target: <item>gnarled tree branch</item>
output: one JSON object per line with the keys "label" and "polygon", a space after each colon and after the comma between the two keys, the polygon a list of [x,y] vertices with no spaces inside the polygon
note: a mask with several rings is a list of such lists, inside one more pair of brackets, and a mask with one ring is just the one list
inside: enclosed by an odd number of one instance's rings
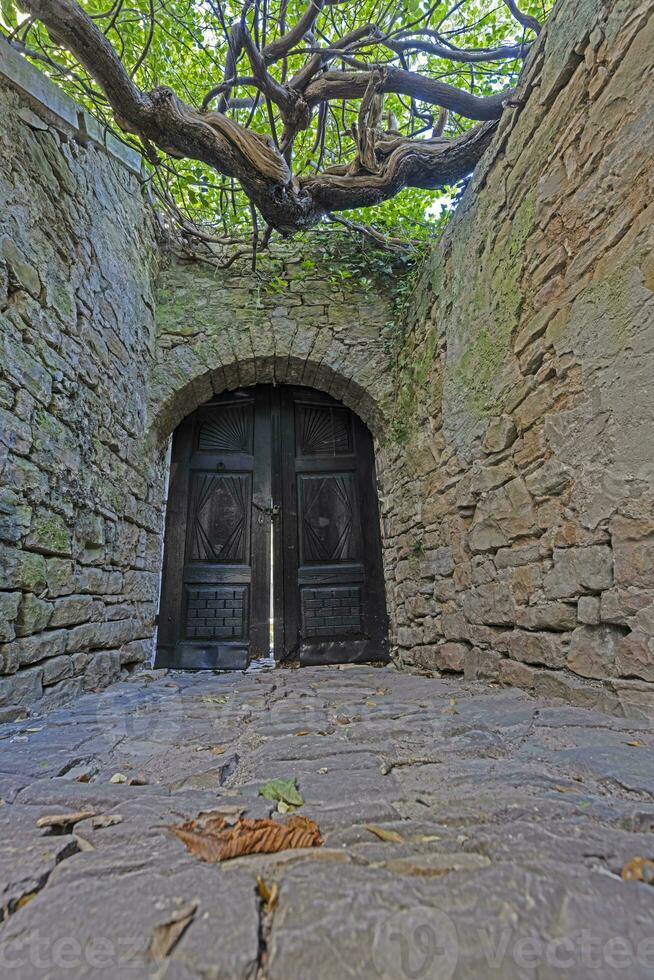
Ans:
{"label": "gnarled tree branch", "polygon": [[[145,92],[139,87],[99,25],[110,16],[112,26],[122,10],[122,0],[118,0],[103,15],[88,16],[76,0],[17,0],[33,20],[43,23],[56,43],[66,48],[103,90],[120,128],[139,137],[146,147],[157,147],[174,157],[200,161],[226,177],[239,182],[249,200],[270,227],[288,233],[308,228],[334,212],[376,205],[408,187],[433,189],[456,183],[470,173],[488,145],[511,90],[484,96],[410,68],[411,53],[420,52],[462,64],[522,58],[529,48],[524,44],[470,51],[453,47],[439,32],[441,27],[420,26],[438,5],[398,31],[387,17],[385,29],[368,22],[329,40],[323,49],[313,38],[327,39],[318,21],[325,8],[343,0],[310,0],[298,20],[287,28],[287,5],[282,1],[277,20],[278,36],[265,41],[271,18],[265,11],[261,23],[258,5],[246,0],[240,20],[228,28],[220,0],[210,0],[227,41],[223,80],[198,100],[199,109],[189,104],[167,85]],[[325,155],[325,130],[338,111],[343,123],[336,134],[343,158],[343,140],[356,146],[356,157],[306,177],[293,176],[290,164],[294,140],[311,125],[314,111],[319,110],[314,150],[320,147],[319,168]],[[273,139],[227,113],[249,106],[251,121],[261,98]],[[410,119],[400,130],[392,110],[387,111],[387,132],[381,128],[383,96],[398,96]],[[155,4],[150,0],[147,37],[132,74],[146,61],[156,28]],[[361,61],[368,51],[385,47],[401,65]],[[295,47],[309,36],[305,62],[287,80],[287,63],[301,55]],[[514,0],[503,0],[521,25],[537,30],[538,22],[519,11]],[[423,122],[420,132],[433,128],[432,138],[411,137],[416,116]],[[239,74],[237,64],[244,53],[249,61],[251,75]],[[328,70],[335,57],[346,61],[352,70]],[[433,126],[434,114],[420,110],[420,103],[439,108],[439,121]],[[466,131],[457,121],[456,115],[481,123]],[[355,100],[360,103],[356,127],[351,117]],[[257,91],[254,100],[241,92],[250,85]],[[217,112],[208,111],[210,101],[220,95]],[[457,132],[461,134],[447,139],[444,131]],[[276,136],[279,123],[284,127],[281,139]]]}

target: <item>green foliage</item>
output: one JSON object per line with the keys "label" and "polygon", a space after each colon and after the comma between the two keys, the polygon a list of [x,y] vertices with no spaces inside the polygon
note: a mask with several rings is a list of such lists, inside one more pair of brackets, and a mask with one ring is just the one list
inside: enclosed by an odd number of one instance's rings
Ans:
{"label": "green foliage", "polygon": [[[228,47],[225,30],[242,15],[242,0],[128,0],[81,0],[81,5],[105,33],[143,90],[166,84],[191,105],[199,107],[208,90],[223,81]],[[366,23],[375,23],[385,33],[419,22],[421,27],[438,29],[449,43],[468,50],[534,39],[510,15],[504,3],[483,0],[429,4],[426,0],[401,0],[396,4],[383,4],[373,0],[326,5],[316,22],[313,43],[322,47]],[[242,236],[251,228],[251,207],[240,188],[198,161],[164,159],[152,174],[153,185],[171,196],[185,216],[202,225],[218,226],[223,234]],[[72,95],[116,129],[111,110],[97,84],[39,23],[27,21],[13,0],[0,0],[0,27],[20,41],[37,58],[39,67],[51,75]],[[439,201],[448,215],[451,192],[408,189],[383,204],[346,215],[356,222],[371,222],[379,232],[420,243],[434,239],[442,225]],[[357,122],[358,100],[330,103],[322,140],[315,111],[310,126],[298,134],[293,149],[293,170],[296,175],[307,175],[352,159],[356,149],[351,127]],[[520,61],[492,61],[467,64],[418,51],[404,55],[404,66],[484,97],[515,84]],[[261,45],[281,36],[280,13],[285,10],[285,31],[296,22],[306,7],[307,0],[262,0],[249,6],[248,26]],[[405,135],[428,133],[438,109],[395,95],[387,95],[383,112],[393,114],[396,127]],[[254,108],[234,108],[233,118],[256,131],[281,138],[281,122],[274,107],[271,116],[263,98]],[[305,37],[288,57],[269,66],[270,73],[279,81],[290,78],[306,63],[308,42]],[[356,51],[357,62],[402,64],[390,50],[370,45]],[[520,0],[522,10],[543,20],[553,0]],[[450,114],[445,135],[453,137],[471,125],[469,120]],[[231,90],[234,97],[251,97],[256,90],[243,84]],[[236,70],[241,77],[252,73],[244,54]],[[332,68],[351,68],[336,61]]]}

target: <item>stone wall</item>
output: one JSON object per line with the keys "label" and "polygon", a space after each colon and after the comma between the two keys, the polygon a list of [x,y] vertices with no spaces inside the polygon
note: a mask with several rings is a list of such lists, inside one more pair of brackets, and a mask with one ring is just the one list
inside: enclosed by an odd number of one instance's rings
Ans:
{"label": "stone wall", "polygon": [[[400,443],[384,452],[386,562],[395,638],[402,661],[483,677],[631,712],[654,711],[654,626],[654,264],[652,259],[654,239],[654,12],[650,2],[560,3],[532,55],[513,108],[504,113],[494,146],[482,162],[453,224],[420,272],[399,358],[404,364],[392,408]],[[581,678],[609,680],[602,689]]]}
{"label": "stone wall", "polygon": [[148,576],[157,575],[160,548],[161,488],[151,477],[158,463],[144,460],[132,449],[146,427],[145,377],[154,347],[153,299],[150,284],[155,255],[152,220],[142,200],[138,176],[139,158],[116,142],[105,145],[96,123],[3,44],[0,59],[5,77],[0,76],[0,456],[0,718],[14,717],[24,704],[47,694],[46,703],[104,685],[150,653],[155,604]]}
{"label": "stone wall", "polygon": [[259,274],[253,278],[247,258],[224,271],[201,264],[168,260],[159,277],[157,292],[157,356],[149,377],[150,424],[154,438],[161,444],[185,416],[216,394],[228,389],[260,383],[299,384],[324,390],[356,411],[379,440],[385,438],[386,424],[382,404],[392,398],[393,376],[389,337],[393,312],[390,293],[372,279],[362,290],[359,276],[344,279],[338,275],[339,262],[307,249],[307,243],[272,245],[270,253],[259,260]]}

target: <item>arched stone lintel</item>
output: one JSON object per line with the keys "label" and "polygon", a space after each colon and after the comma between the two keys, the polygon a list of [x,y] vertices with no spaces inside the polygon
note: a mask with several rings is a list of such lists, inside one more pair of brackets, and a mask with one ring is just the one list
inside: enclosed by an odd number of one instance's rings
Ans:
{"label": "arched stone lintel", "polygon": [[[152,400],[150,406],[150,420],[147,442],[163,446],[183,419],[215,395],[239,388],[260,384],[287,384],[302,385],[322,391],[341,401],[365,422],[377,442],[381,442],[385,435],[386,421],[382,405],[369,389],[355,379],[336,370],[323,361],[304,360],[296,357],[271,355],[262,357],[236,360],[197,372],[186,379],[178,377],[179,372],[171,373],[168,385],[160,400]],[[173,384],[177,378],[179,385]]]}

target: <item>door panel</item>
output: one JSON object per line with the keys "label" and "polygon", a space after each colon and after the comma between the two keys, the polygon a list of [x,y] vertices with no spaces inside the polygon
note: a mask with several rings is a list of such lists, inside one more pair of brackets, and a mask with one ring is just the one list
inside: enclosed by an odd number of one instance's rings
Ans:
{"label": "door panel", "polygon": [[238,669],[246,667],[251,655],[267,654],[269,605],[266,590],[269,586],[268,528],[253,515],[270,493],[270,427],[269,390],[254,389],[221,396],[186,419],[175,434],[173,445],[157,662],[158,667]]}
{"label": "door panel", "polygon": [[243,669],[252,658],[268,656],[270,644],[270,562],[272,545],[274,562],[273,635],[275,658],[309,664],[387,660],[385,604],[372,439],[367,429],[352,412],[322,393],[299,387],[258,387],[224,394],[196,411],[180,425],[173,439],[160,618],[156,665],[190,669]]}
{"label": "door panel", "polygon": [[[284,659],[299,659],[301,664],[387,660],[386,630],[376,490],[374,481],[372,440],[367,429],[351,411],[337,404],[327,395],[301,388],[282,389],[282,423],[284,571]],[[368,536],[363,533],[364,515]]]}

